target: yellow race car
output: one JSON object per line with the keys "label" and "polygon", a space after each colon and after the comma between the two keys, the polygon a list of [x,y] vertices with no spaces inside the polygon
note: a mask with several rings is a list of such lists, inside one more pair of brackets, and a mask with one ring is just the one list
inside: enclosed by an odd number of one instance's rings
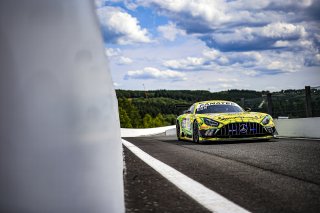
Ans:
{"label": "yellow race car", "polygon": [[238,104],[230,101],[218,100],[213,100],[211,101],[206,101],[194,103],[190,108],[177,118],[176,125],[176,132],[178,140],[188,140],[200,143],[204,141],[214,141],[237,140],[253,140],[262,139],[266,140],[274,138],[276,131],[275,125],[271,116],[265,113],[244,111]]}

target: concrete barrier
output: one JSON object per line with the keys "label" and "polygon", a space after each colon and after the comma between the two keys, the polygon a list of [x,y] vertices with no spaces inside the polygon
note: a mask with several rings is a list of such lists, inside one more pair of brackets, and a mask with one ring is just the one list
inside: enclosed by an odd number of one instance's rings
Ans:
{"label": "concrete barrier", "polygon": [[0,212],[77,212],[114,213],[125,212],[123,184],[123,160],[118,111],[115,93],[105,54],[105,49],[92,0],[23,0],[0,0],[0,171]]}
{"label": "concrete barrier", "polygon": [[319,128],[320,124],[320,117],[316,117],[312,118],[307,118],[287,119],[275,119],[275,122],[278,133],[280,137],[297,137],[316,138],[320,138],[320,132]]}
{"label": "concrete barrier", "polygon": [[139,129],[125,128],[121,128],[121,137],[133,137],[146,136],[160,134],[165,134],[166,132],[167,131],[171,129],[175,129],[175,125],[173,125],[171,126],[160,127],[154,128],[149,128]]}
{"label": "concrete barrier", "polygon": [[174,125],[172,128],[165,131],[165,135],[168,136],[172,136],[176,135],[176,128]]}

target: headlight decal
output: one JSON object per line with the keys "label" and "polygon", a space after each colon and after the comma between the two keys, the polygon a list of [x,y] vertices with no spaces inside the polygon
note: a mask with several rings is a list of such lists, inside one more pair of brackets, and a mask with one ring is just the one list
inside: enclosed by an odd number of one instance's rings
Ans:
{"label": "headlight decal", "polygon": [[219,126],[219,122],[216,121],[212,119],[207,118],[203,118],[203,121],[206,125],[215,127]]}
{"label": "headlight decal", "polygon": [[269,123],[271,120],[272,119],[270,115],[266,115],[268,116],[265,116],[263,120],[260,122],[264,125],[270,124]]}

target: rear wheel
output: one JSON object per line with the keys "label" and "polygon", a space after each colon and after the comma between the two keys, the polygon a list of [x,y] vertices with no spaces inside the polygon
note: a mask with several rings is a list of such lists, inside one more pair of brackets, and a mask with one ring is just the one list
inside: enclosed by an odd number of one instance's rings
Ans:
{"label": "rear wheel", "polygon": [[181,137],[180,128],[179,121],[177,121],[176,126],[176,132],[177,138],[180,142],[181,141]]}
{"label": "rear wheel", "polygon": [[194,121],[193,126],[193,142],[197,143],[201,142],[200,141],[199,137],[200,139],[199,127],[197,121]]}

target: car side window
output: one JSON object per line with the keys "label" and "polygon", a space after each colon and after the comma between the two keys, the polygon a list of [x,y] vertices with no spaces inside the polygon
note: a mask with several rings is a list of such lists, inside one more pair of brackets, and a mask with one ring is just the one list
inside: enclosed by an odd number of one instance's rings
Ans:
{"label": "car side window", "polygon": [[192,115],[194,112],[195,105],[192,105],[189,109],[189,110],[191,113]]}

